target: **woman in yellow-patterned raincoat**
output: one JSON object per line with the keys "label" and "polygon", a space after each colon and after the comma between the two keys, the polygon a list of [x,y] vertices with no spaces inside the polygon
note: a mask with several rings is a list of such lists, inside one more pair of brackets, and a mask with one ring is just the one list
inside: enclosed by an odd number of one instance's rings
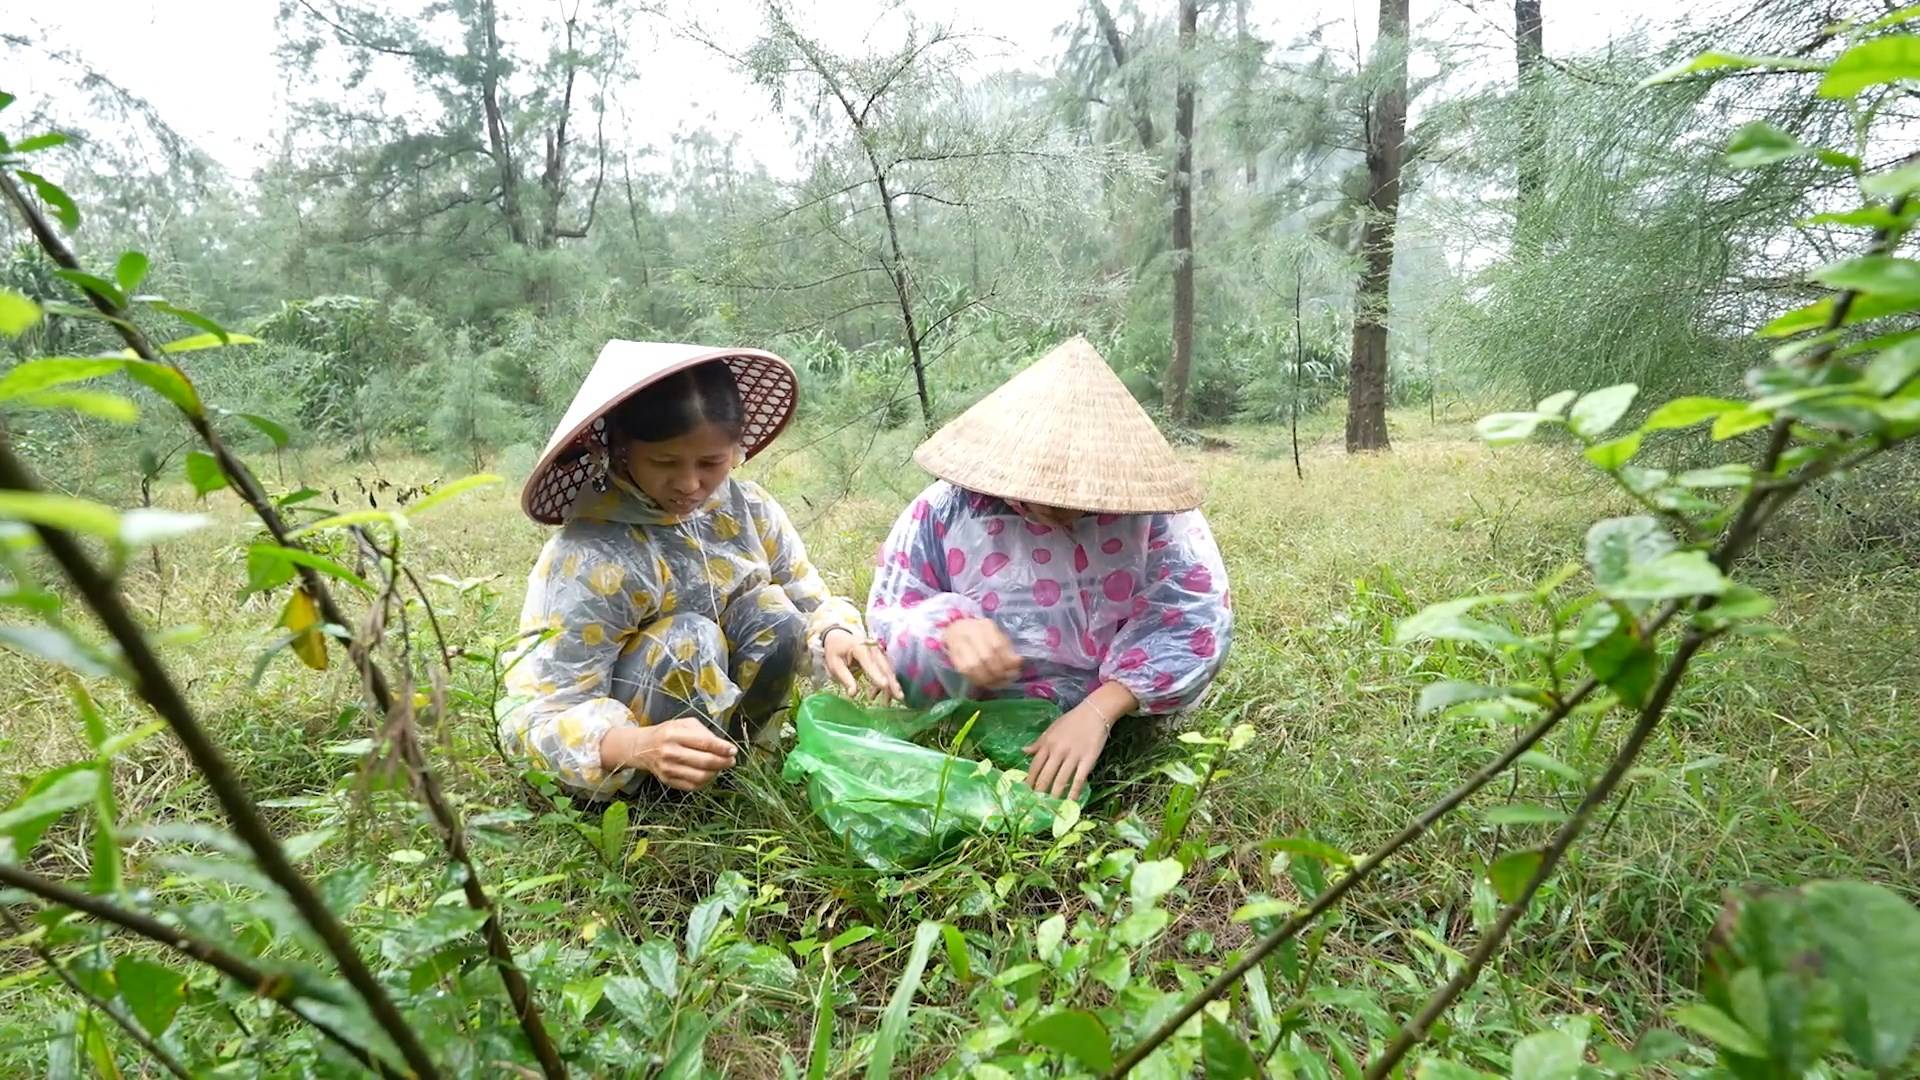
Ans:
{"label": "woman in yellow-patterned raincoat", "polygon": [[497,713],[505,749],[589,798],[635,792],[651,779],[682,790],[702,787],[735,762],[736,745],[743,745],[785,705],[803,659],[809,657],[850,693],[858,671],[886,697],[900,692],[884,654],[865,636],[858,607],[829,591],[785,512],[762,487],[730,477],[733,468],[772,442],[790,419],[798,386],[787,363],[766,352],[615,340],[604,349],[523,489],[522,507],[535,521],[563,526],[547,543],[530,576],[520,628],[527,641],[508,661],[507,693]]}

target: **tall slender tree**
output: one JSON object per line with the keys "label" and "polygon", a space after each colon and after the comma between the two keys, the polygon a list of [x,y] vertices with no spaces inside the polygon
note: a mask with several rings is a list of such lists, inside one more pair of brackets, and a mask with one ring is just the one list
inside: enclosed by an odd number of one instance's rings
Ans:
{"label": "tall slender tree", "polygon": [[1102,38],[1112,59],[1115,71],[1123,86],[1130,115],[1143,150],[1151,153],[1158,143],[1157,131],[1152,118],[1146,74],[1127,44],[1111,11],[1104,0],[1090,0],[1090,5]]}
{"label": "tall slender tree", "polygon": [[1543,99],[1544,51],[1542,0],[1514,0],[1517,78],[1521,140],[1518,154],[1516,193],[1516,249],[1523,253],[1537,250],[1544,214],[1546,103]]}
{"label": "tall slender tree", "polygon": [[1172,173],[1173,353],[1165,374],[1163,399],[1169,415],[1178,422],[1187,419],[1193,358],[1194,320],[1193,140],[1196,88],[1195,41],[1198,17],[1198,0],[1179,0],[1179,66],[1176,81],[1175,110],[1175,158]]}
{"label": "tall slender tree", "polygon": [[1357,287],[1350,367],[1346,447],[1351,452],[1391,449],[1385,413],[1388,395],[1388,321],[1395,238],[1404,161],[1408,92],[1407,59],[1410,0],[1381,0],[1375,54],[1378,82],[1365,116],[1366,198],[1360,244],[1362,266]]}

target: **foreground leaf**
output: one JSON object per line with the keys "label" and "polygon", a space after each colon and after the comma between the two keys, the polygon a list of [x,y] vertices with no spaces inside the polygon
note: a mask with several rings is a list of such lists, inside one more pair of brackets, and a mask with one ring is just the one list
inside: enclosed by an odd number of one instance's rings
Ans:
{"label": "foreground leaf", "polygon": [[1705,1038],[1723,1049],[1742,1056],[1763,1059],[1767,1057],[1766,1050],[1758,1038],[1735,1020],[1711,1005],[1696,1003],[1674,1009],[1670,1015],[1676,1024]]}
{"label": "foreground leaf", "polygon": [[156,393],[190,417],[201,417],[204,413],[204,407],[190,381],[181,371],[169,365],[134,359],[125,362],[125,369],[129,376]]}
{"label": "foreground leaf", "polygon": [[1657,85],[1691,75],[1751,70],[1819,71],[1823,66],[1815,61],[1793,56],[1738,54],[1719,51],[1708,51],[1656,74],[1643,81],[1642,86]]}
{"label": "foreground leaf", "polygon": [[110,508],[95,502],[50,493],[0,490],[0,519],[8,519],[85,534],[108,540],[117,538],[120,532],[120,516]]}
{"label": "foreground leaf", "polygon": [[1082,1010],[1061,1010],[1029,1023],[1022,1031],[1022,1038],[1029,1043],[1046,1047],[1073,1058],[1089,1069],[1104,1073],[1113,1067],[1111,1039],[1106,1027],[1096,1015]]}
{"label": "foreground leaf", "polygon": [[1252,1052],[1241,1037],[1209,1013],[1204,1015],[1202,1025],[1202,1053],[1204,1072],[1207,1080],[1246,1080],[1260,1076],[1259,1067]]}
{"label": "foreground leaf", "polygon": [[1849,99],[1874,86],[1920,78],[1920,37],[1909,35],[1888,35],[1870,39],[1853,46],[1833,61],[1818,88],[1819,96],[1831,99]]}
{"label": "foreground leaf", "polygon": [[74,201],[62,188],[36,173],[24,170],[17,170],[17,175],[33,187],[38,196],[52,208],[57,219],[66,231],[70,233],[77,229],[81,221],[81,213]]}
{"label": "foreground leaf", "polygon": [[1681,429],[1714,419],[1724,413],[1744,408],[1744,403],[1728,399],[1697,396],[1675,398],[1661,406],[1642,424],[1642,431],[1656,431]]}
{"label": "foreground leaf", "polygon": [[17,338],[37,324],[41,317],[41,309],[36,302],[22,294],[8,289],[0,289],[0,337]]}
{"label": "foreground leaf", "polygon": [[1418,715],[1424,716],[1470,702],[1503,698],[1509,696],[1511,692],[1505,688],[1458,680],[1446,680],[1423,687],[1417,706]]}
{"label": "foreground leaf", "polygon": [[475,474],[460,479],[441,487],[418,501],[408,508],[408,513],[412,515],[423,513],[445,502],[452,500],[469,491],[483,487],[503,483],[503,477],[491,474]]}
{"label": "foreground leaf", "polygon": [[292,635],[290,646],[302,663],[314,670],[325,670],[328,665],[328,654],[325,635],[320,626],[320,614],[316,603],[304,589],[295,589],[289,598],[278,624]]}
{"label": "foreground leaf", "polygon": [[194,450],[187,453],[184,464],[185,473],[197,496],[202,497],[227,486],[228,480],[217,459],[211,454],[204,451]]}
{"label": "foreground leaf", "polygon": [[1582,438],[1593,439],[1607,432],[1626,414],[1638,393],[1637,384],[1625,383],[1593,391],[1581,397],[1574,405],[1569,414],[1569,427]]}
{"label": "foreground leaf", "polygon": [[13,860],[26,862],[44,831],[61,817],[75,809],[92,804],[98,797],[100,778],[98,770],[90,763],[82,766],[73,766],[41,776],[20,800],[0,814],[0,837],[10,842]]}
{"label": "foreground leaf", "polygon": [[1604,587],[1602,591],[1612,599],[1655,601],[1720,595],[1728,590],[1732,584],[1703,551],[1675,551],[1651,561],[1634,566],[1620,578]]}
{"label": "foreground leaf", "polygon": [[260,340],[249,335],[228,333],[224,337],[220,334],[210,332],[190,336],[169,342],[161,346],[161,351],[170,355],[232,345],[258,344]]}
{"label": "foreground leaf", "polygon": [[883,1016],[880,1032],[876,1038],[866,1074],[868,1080],[885,1080],[892,1075],[893,1062],[905,1036],[913,1001],[920,987],[925,969],[934,947],[941,939],[940,922],[924,921],[918,926],[907,962]]}
{"label": "foreground leaf", "polygon": [[126,362],[117,359],[80,357],[47,357],[23,362],[8,371],[0,380],[0,399],[8,399],[57,386],[90,380],[122,370]]}
{"label": "foreground leaf", "polygon": [[20,408],[54,411],[70,411],[111,423],[129,424],[137,420],[139,413],[136,403],[122,396],[106,392],[82,389],[45,391],[22,395],[12,400]]}
{"label": "foreground leaf", "polygon": [[1511,904],[1519,898],[1543,861],[1543,853],[1537,850],[1511,851],[1494,862],[1488,869],[1488,878],[1502,901]]}
{"label": "foreground leaf", "polygon": [[1817,945],[1827,973],[1839,992],[1842,1032],[1855,1055],[1870,1067],[1889,1075],[1906,1063],[1920,1034],[1920,992],[1916,992],[1915,973],[1920,971],[1920,909],[1889,888],[1862,882],[1833,881],[1811,883],[1803,888],[1809,935]]}
{"label": "foreground leaf", "polygon": [[1476,430],[1489,445],[1498,446],[1524,441],[1531,437],[1542,423],[1557,422],[1557,418],[1533,412],[1508,412],[1488,415],[1476,423]]}
{"label": "foreground leaf", "polygon": [[1527,1036],[1514,1046],[1510,1076],[1511,1080],[1573,1080],[1582,1074],[1585,1047],[1582,1042],[1562,1031],[1548,1030]]}
{"label": "foreground leaf", "polygon": [[1543,806],[1524,804],[1513,804],[1489,808],[1484,815],[1487,822],[1494,825],[1507,826],[1542,824],[1560,824],[1568,818],[1566,812]]}
{"label": "foreground leaf", "polygon": [[1162,897],[1179,883],[1185,872],[1180,862],[1174,859],[1162,859],[1136,864],[1129,882],[1130,896],[1136,911],[1148,909],[1157,904]]}
{"label": "foreground leaf", "polygon": [[123,998],[136,1019],[147,1032],[158,1038],[170,1027],[184,1000],[186,981],[184,973],[154,962],[128,956],[117,961],[113,970]]}
{"label": "foreground leaf", "polygon": [[1596,583],[1604,587],[1623,581],[1634,567],[1653,561],[1675,550],[1678,544],[1659,521],[1645,514],[1601,520],[1589,528],[1585,542],[1585,554]]}

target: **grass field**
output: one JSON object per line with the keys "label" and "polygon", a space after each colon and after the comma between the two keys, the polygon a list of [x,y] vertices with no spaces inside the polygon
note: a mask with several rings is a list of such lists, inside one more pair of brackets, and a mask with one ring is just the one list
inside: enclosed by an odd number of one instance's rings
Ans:
{"label": "grass field", "polygon": [[[1539,449],[1489,452],[1462,427],[1401,415],[1392,455],[1349,459],[1326,428],[1315,427],[1297,480],[1283,431],[1227,430],[1232,449],[1196,454],[1209,479],[1209,512],[1229,561],[1239,619],[1228,671],[1194,727],[1242,719],[1260,732],[1209,792],[1193,828],[1208,847],[1156,949],[1203,967],[1248,938],[1231,914],[1251,894],[1291,888],[1258,845],[1300,831],[1362,853],[1487,759],[1509,733],[1486,719],[1417,719],[1414,699],[1434,678],[1485,674],[1486,660],[1447,647],[1394,645],[1393,622],[1441,598],[1525,586],[1575,559],[1590,521],[1623,510],[1570,456]],[[1725,890],[1745,883],[1859,876],[1915,894],[1920,833],[1920,568],[1909,545],[1852,543],[1809,515],[1762,548],[1743,576],[1779,599],[1779,635],[1724,643],[1700,665],[1631,782],[1623,809],[1585,839],[1488,979],[1456,1010],[1453,1039],[1497,1068],[1498,1048],[1552,1016],[1584,1012],[1629,1040],[1687,992]],[[837,1073],[853,1070],[866,1051],[918,919],[961,925],[987,959],[1016,955],[1040,918],[1085,906],[1066,874],[1050,887],[1020,851],[977,852],[901,879],[887,879],[850,860],[808,816],[803,791],[780,782],[777,761],[754,760],[712,794],[636,807],[634,829],[645,841],[609,888],[569,826],[500,812],[535,804],[492,748],[486,717],[469,710],[435,736],[449,786],[470,814],[497,816],[480,849],[486,875],[510,892],[508,926],[519,941],[585,949],[606,933],[679,935],[690,908],[730,869],[761,890],[750,937],[776,948],[863,922],[880,932],[849,952],[851,1005],[839,1014]],[[323,677],[278,659],[255,688],[250,676],[278,613],[277,600],[239,600],[252,521],[223,493],[210,500],[215,526],[128,567],[127,589],[153,627],[194,626],[165,655],[245,779],[287,834],[355,821],[306,859],[314,871],[358,860],[380,866],[379,912],[428,906],[445,888],[441,877],[384,853],[435,847],[415,812],[383,801],[352,813],[356,758],[329,749],[366,735],[342,655]],[[1485,824],[1473,808],[1441,825],[1345,910],[1306,1003],[1320,1025],[1363,1041],[1416,1003],[1486,916],[1482,861],[1526,838]],[[853,433],[811,443],[803,428],[750,470],[784,500],[837,587],[863,596],[873,546],[918,482],[902,433]],[[486,583],[466,591],[430,584],[451,643],[478,651],[508,632],[543,532],[518,515],[512,482],[423,515],[409,537],[408,561],[419,574]],[[14,775],[87,756],[60,680],[12,653],[1,653],[0,758]],[[784,1052],[804,1062],[816,1002],[804,987],[758,998],[757,1019],[710,1038],[705,1062],[725,1075],[773,1075]],[[63,991],[34,979],[30,954],[0,951],[0,1074],[44,1072],[55,1014],[72,1008]],[[117,777],[123,816],[147,824],[212,820],[211,799],[163,737],[130,754]],[[897,1073],[933,1072],[971,1021],[955,984],[934,980],[923,993]],[[1119,761],[1090,817],[1156,819],[1167,781],[1150,767],[1174,751],[1158,747]],[[408,486],[444,473],[417,460],[352,466],[310,453],[285,474],[361,503],[354,479]],[[1623,728],[1618,716],[1586,716],[1562,727],[1542,749],[1575,771],[1602,764]],[[1580,785],[1558,771],[1527,770],[1473,807],[1509,800],[1571,807]],[[160,843],[131,841],[129,878],[172,896],[233,888],[145,859]],[[41,869],[64,876],[84,873],[86,829],[69,825],[42,847]],[[112,725],[125,729],[145,719],[121,690],[100,689]],[[185,508],[187,492],[171,488],[158,501]]]}

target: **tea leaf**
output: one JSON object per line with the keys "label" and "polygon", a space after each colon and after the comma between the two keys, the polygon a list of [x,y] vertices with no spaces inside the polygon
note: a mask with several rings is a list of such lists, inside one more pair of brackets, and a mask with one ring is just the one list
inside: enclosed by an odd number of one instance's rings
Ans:
{"label": "tea leaf", "polygon": [[1843,99],[1854,97],[1873,86],[1920,78],[1920,37],[1909,35],[1888,35],[1870,39],[1850,48],[1832,62],[1818,88],[1820,97]]}
{"label": "tea leaf", "polygon": [[116,961],[113,970],[123,998],[136,1019],[152,1036],[159,1037],[168,1029],[183,1003],[186,981],[184,973],[150,961],[128,957]]}
{"label": "tea leaf", "polygon": [[1542,852],[1535,850],[1508,852],[1489,867],[1488,878],[1502,901],[1510,904],[1516,901],[1539,868],[1543,858]]}
{"label": "tea leaf", "polygon": [[1129,882],[1130,897],[1136,911],[1152,907],[1168,892],[1178,884],[1186,871],[1178,860],[1163,859],[1136,864]]}
{"label": "tea leaf", "polygon": [[1511,1080],[1575,1080],[1583,1071],[1585,1046],[1581,1042],[1563,1031],[1547,1030],[1527,1036],[1514,1046],[1510,1076]]}
{"label": "tea leaf", "polygon": [[196,495],[202,497],[227,486],[228,480],[217,459],[209,452],[194,450],[186,455],[184,466],[187,478],[193,487]]}
{"label": "tea leaf", "polygon": [[1261,1075],[1253,1054],[1241,1037],[1208,1012],[1203,1016],[1201,1037],[1203,1065],[1207,1080],[1243,1080]]}
{"label": "tea leaf", "polygon": [[1626,414],[1638,393],[1637,384],[1625,383],[1590,392],[1581,397],[1570,410],[1568,422],[1575,434],[1589,439],[1598,437],[1613,427]]}
{"label": "tea leaf", "polygon": [[1104,1024],[1094,1014],[1079,1010],[1061,1010],[1027,1024],[1021,1034],[1025,1041],[1068,1055],[1090,1069],[1104,1073],[1113,1067],[1111,1038]]}

